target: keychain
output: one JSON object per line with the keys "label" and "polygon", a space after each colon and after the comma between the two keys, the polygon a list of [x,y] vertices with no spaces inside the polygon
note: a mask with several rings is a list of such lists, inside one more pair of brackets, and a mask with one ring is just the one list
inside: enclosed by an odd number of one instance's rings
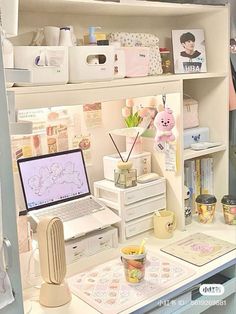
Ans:
{"label": "keychain", "polygon": [[166,100],[166,96],[164,95],[163,94],[162,98],[164,106],[164,110],[158,112],[155,117],[154,121],[154,125],[156,129],[155,142],[155,146],[154,144],[155,149],[159,151],[163,151],[168,150],[169,145],[167,143],[175,141],[175,136],[172,131],[172,130],[175,125],[175,121],[174,116],[171,109],[167,107],[165,107]]}

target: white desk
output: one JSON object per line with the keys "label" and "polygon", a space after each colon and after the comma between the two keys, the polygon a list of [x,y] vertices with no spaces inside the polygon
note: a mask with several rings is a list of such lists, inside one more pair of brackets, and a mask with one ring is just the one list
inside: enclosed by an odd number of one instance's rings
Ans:
{"label": "white desk", "polygon": [[[223,217],[221,216],[216,219],[215,223],[210,225],[199,225],[199,223],[194,221],[191,225],[187,226],[187,231],[180,231],[176,230],[172,239],[162,240],[155,238],[152,233],[147,233],[149,239],[146,248],[153,252],[157,252],[161,255],[177,261],[182,264],[192,268],[196,272],[193,276],[175,285],[170,288],[166,289],[152,297],[133,306],[127,310],[122,312],[123,314],[137,311],[134,313],[145,313],[157,305],[158,300],[168,300],[179,295],[187,289],[209,277],[224,270],[231,268],[231,275],[234,279],[230,280],[225,297],[226,297],[236,291],[236,275],[235,271],[236,259],[236,250],[216,259],[209,263],[201,267],[194,266],[188,263],[164,253],[159,249],[173,242],[181,239],[193,233],[202,232],[212,236],[214,236],[233,243],[236,243],[236,230],[235,226],[230,226],[222,223]],[[46,308],[41,306],[38,302],[39,289],[31,288],[24,290],[24,296],[25,300],[33,299],[31,303],[32,308],[30,313],[37,314],[76,314],[80,313],[87,314],[94,314],[99,312],[75,296],[73,295],[70,303],[58,308]],[[119,255],[119,249],[115,250],[110,250],[72,264],[68,266],[68,276],[75,274],[100,263]],[[199,313],[211,305],[198,306],[194,305],[191,309],[188,307],[181,309],[180,313],[192,313],[190,314]],[[144,235],[142,235],[128,242],[139,244]],[[230,313],[229,309],[222,307],[221,312]],[[234,303],[236,299],[234,294]]]}

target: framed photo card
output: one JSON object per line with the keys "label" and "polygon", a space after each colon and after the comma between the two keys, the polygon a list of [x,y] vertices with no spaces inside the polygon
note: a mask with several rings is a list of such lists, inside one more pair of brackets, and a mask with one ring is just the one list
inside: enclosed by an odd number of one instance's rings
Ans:
{"label": "framed photo card", "polygon": [[206,62],[205,42],[204,33],[204,29],[186,29],[184,30],[172,30],[172,43],[173,47],[174,67],[174,71],[177,75],[177,73],[186,73],[205,72],[207,71]]}

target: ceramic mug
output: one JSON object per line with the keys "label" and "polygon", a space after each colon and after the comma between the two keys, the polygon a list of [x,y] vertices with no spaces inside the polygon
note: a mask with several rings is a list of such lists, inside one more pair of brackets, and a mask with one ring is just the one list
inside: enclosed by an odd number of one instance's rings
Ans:
{"label": "ceramic mug", "polygon": [[175,230],[176,226],[176,220],[174,212],[169,210],[161,210],[154,213],[154,215],[153,220],[154,218],[154,232],[155,236],[161,239],[167,239],[172,237],[173,235],[173,231]]}

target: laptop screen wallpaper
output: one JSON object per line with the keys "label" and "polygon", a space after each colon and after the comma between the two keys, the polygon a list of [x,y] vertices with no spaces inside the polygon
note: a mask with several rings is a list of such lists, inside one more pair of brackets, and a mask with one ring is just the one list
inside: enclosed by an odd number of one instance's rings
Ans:
{"label": "laptop screen wallpaper", "polygon": [[78,151],[70,151],[53,155],[48,155],[35,158],[30,158],[18,162],[21,179],[26,205],[28,210],[44,207],[66,201],[79,198],[89,194],[90,192],[87,176],[83,159],[82,153],[79,149]]}

